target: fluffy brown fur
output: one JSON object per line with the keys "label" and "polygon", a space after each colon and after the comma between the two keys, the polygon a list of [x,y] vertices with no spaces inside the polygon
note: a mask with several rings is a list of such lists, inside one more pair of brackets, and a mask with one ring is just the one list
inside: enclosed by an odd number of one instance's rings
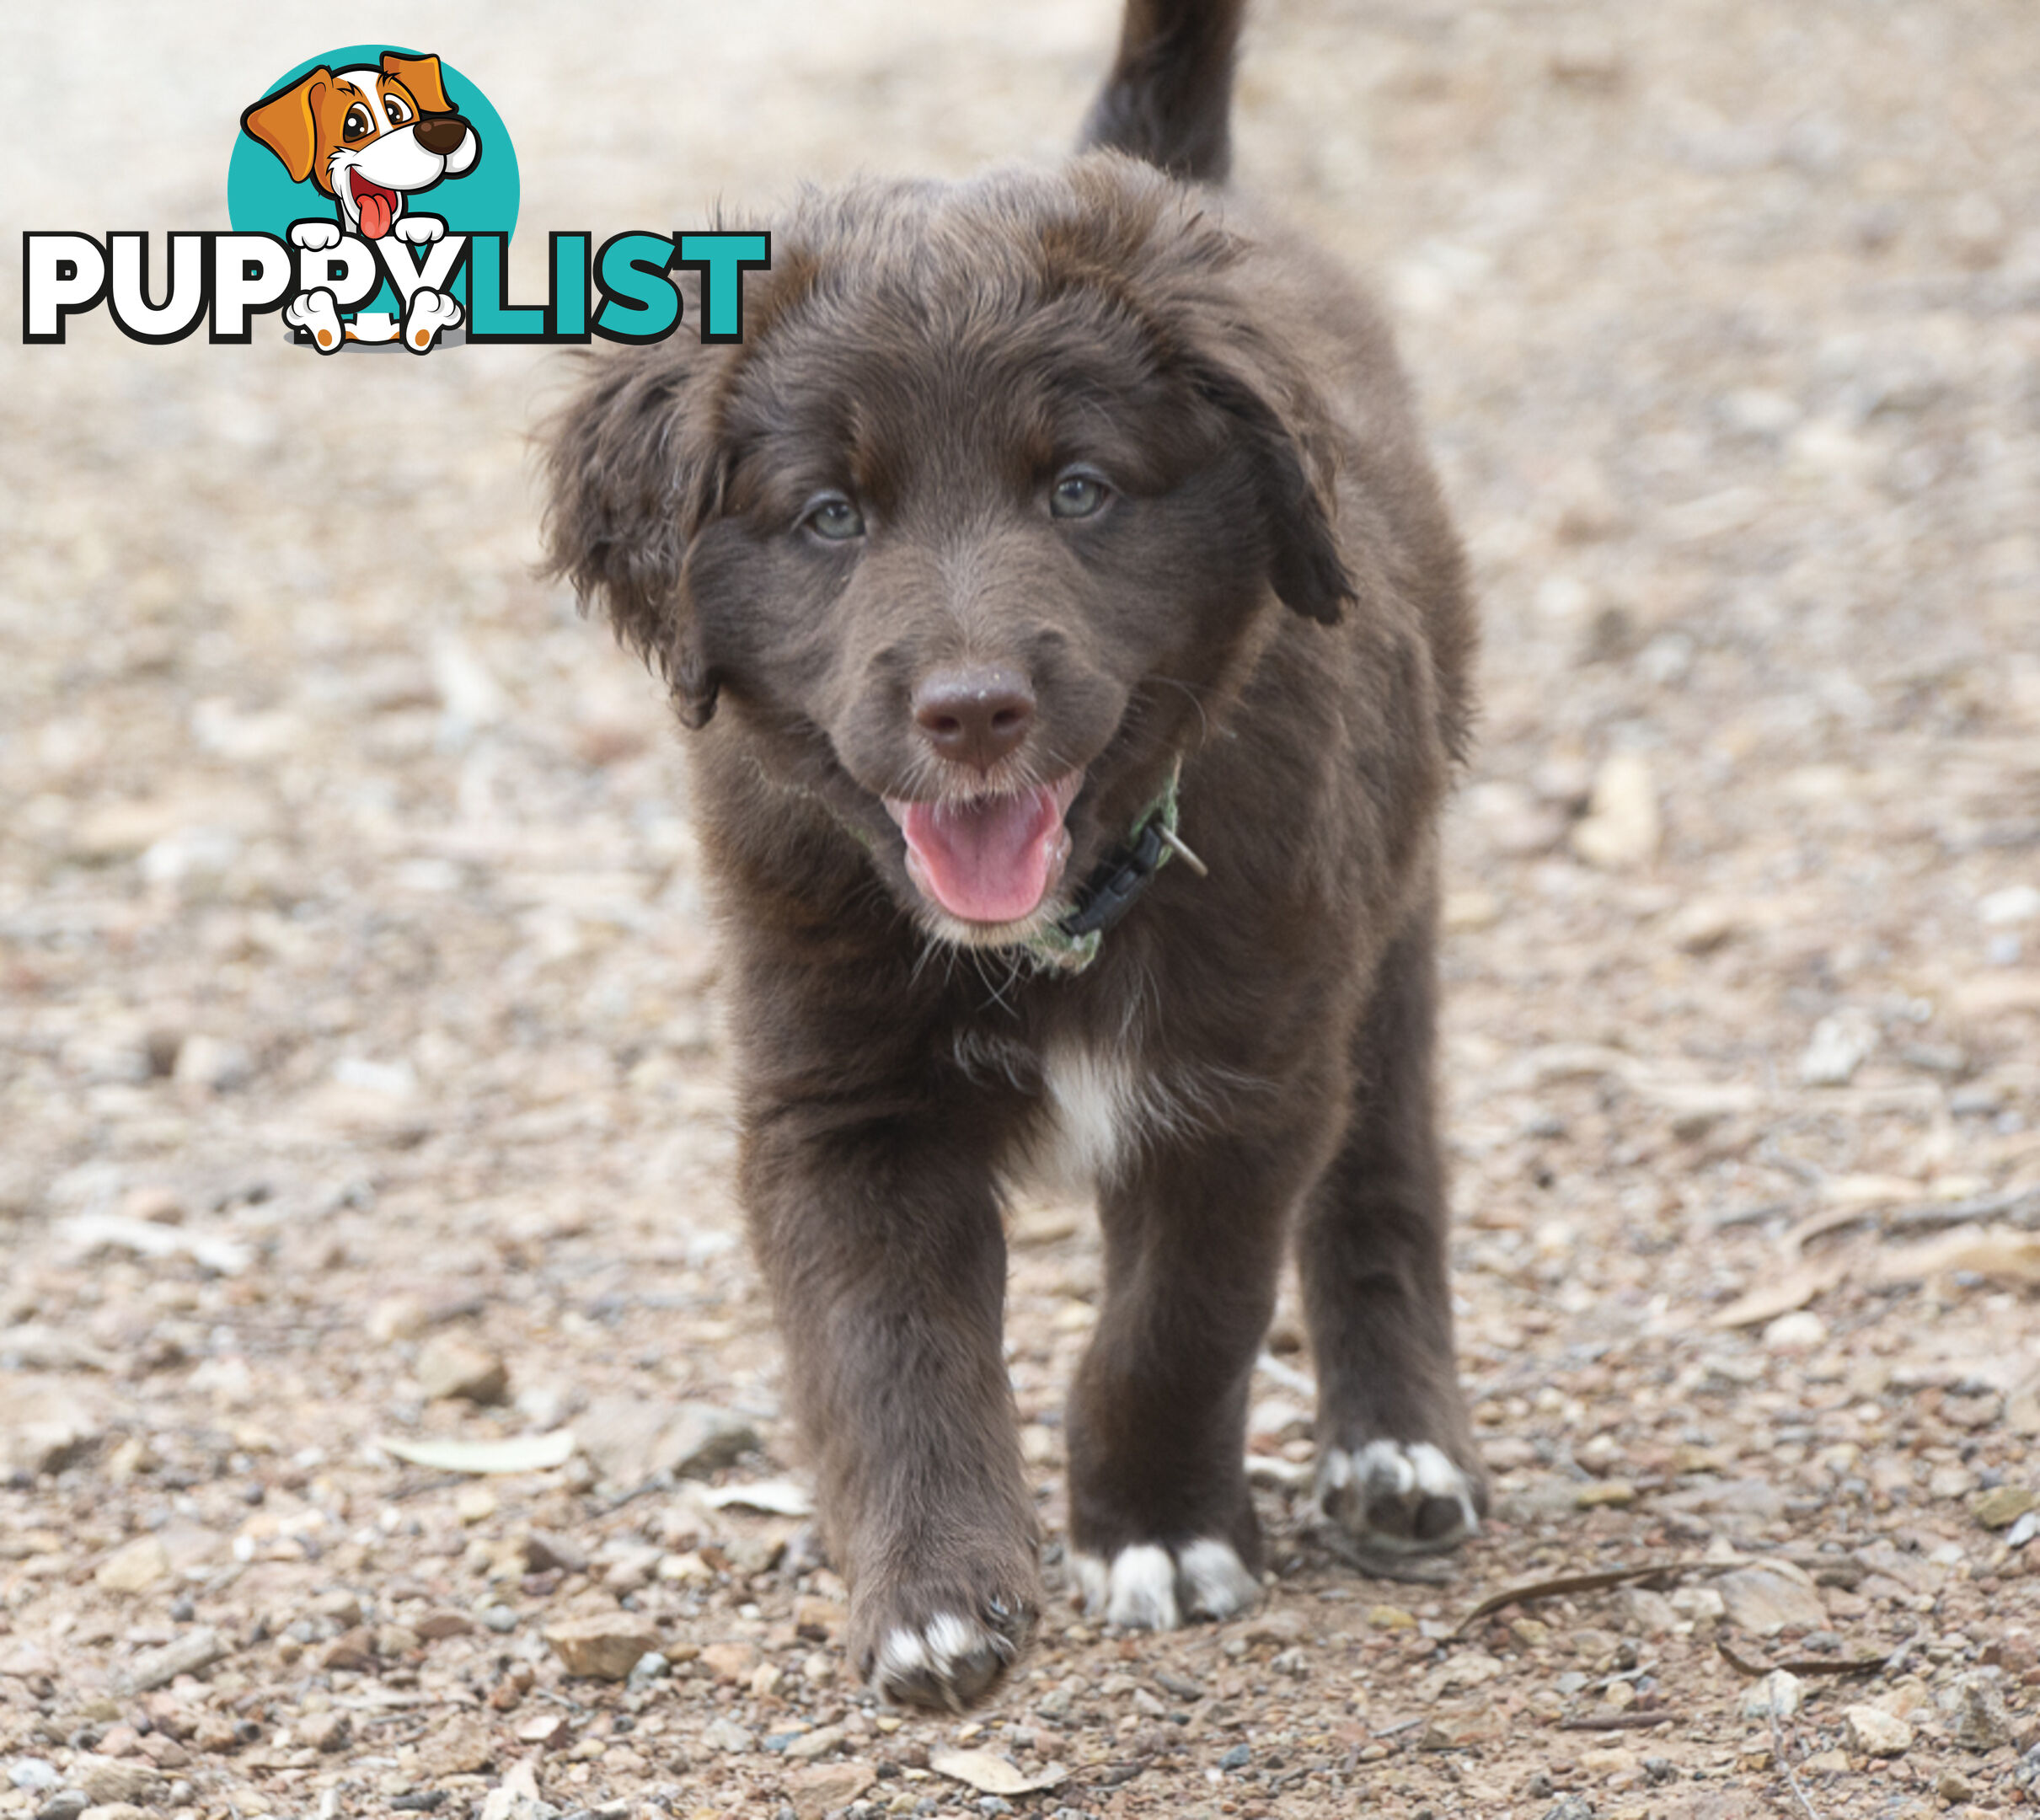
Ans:
{"label": "fluffy brown fur", "polygon": [[[667,674],[693,740],[695,817],[721,914],[742,1100],[742,1191],[781,1322],[833,1549],[854,1590],[849,1651],[888,1695],[953,1706],[987,1692],[1024,1642],[1040,1598],[1036,1529],[1002,1352],[1002,1183],[1062,1159],[1095,1180],[1106,1255],[1101,1315],[1068,1412],[1073,1578],[1101,1616],[1131,1625],[1229,1614],[1252,1598],[1261,1547],[1242,1468],[1245,1397],[1285,1244],[1298,1245],[1320,1385],[1320,1499],[1368,1547],[1443,1546],[1472,1528],[1486,1495],[1454,1371],[1431,1079],[1437,812],[1467,733],[1473,628],[1459,559],[1381,319],[1331,261],[1203,180],[1222,174],[1237,4],[1136,0],[1084,153],[1059,172],[1001,172],[966,184],[870,183],[803,198],[773,223],[774,267],[750,281],[742,345],[672,343],[600,359],[549,442],[552,562]],[[1062,787],[1068,849],[1033,911],[990,922],[956,913],[909,870],[905,806],[944,803],[965,814]],[[1181,834],[1210,870],[1170,864],[1080,972],[1036,965],[1026,944],[1057,918],[1180,766]]]}

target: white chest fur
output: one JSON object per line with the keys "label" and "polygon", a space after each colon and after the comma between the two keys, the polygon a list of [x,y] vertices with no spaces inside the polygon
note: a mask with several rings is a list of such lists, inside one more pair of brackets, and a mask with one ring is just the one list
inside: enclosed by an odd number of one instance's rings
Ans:
{"label": "white chest fur", "polygon": [[1044,1060],[1043,1081],[1052,1120],[1031,1159],[1051,1186],[1067,1192],[1081,1192],[1108,1180],[1138,1144],[1149,1118],[1149,1094],[1143,1091],[1144,1082],[1127,1063],[1101,1050],[1078,1044],[1052,1046]]}

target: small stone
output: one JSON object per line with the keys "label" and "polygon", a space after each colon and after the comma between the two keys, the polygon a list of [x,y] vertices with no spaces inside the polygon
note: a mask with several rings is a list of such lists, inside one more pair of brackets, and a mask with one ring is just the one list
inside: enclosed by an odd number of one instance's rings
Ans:
{"label": "small stone", "polygon": [[508,1374],[502,1360],[494,1353],[457,1334],[435,1336],[420,1350],[415,1372],[421,1389],[429,1400],[459,1399],[479,1404],[503,1402],[508,1393]]}
{"label": "small stone", "polygon": [[729,1642],[704,1646],[697,1659],[717,1680],[733,1684],[747,1681],[760,1663],[760,1652],[755,1646],[747,1643]]}
{"label": "small stone", "polygon": [[495,1749],[488,1724],[474,1714],[459,1713],[444,1721],[418,1742],[420,1769],[427,1780],[437,1780],[451,1775],[476,1774],[489,1769],[495,1759]]}
{"label": "small stone", "polygon": [[811,1765],[788,1774],[784,1780],[786,1792],[798,1820],[822,1820],[823,1815],[845,1807],[861,1797],[878,1778],[874,1766],[853,1760],[823,1765]]}
{"label": "small stone", "polygon": [[1229,1748],[1220,1757],[1218,1766],[1221,1769],[1232,1770],[1245,1768],[1251,1761],[1252,1753],[1249,1745],[1239,1744]]}
{"label": "small stone", "polygon": [[326,1646],[319,1658],[323,1667],[363,1673],[372,1671],[378,1663],[374,1635],[367,1627],[356,1625],[342,1633]]}
{"label": "small stone", "polygon": [[70,1771],[72,1781],[95,1803],[131,1802],[153,1806],[165,1792],[165,1780],[152,1764],[143,1761],[118,1759],[88,1754],[76,1758]]}
{"label": "small stone", "polygon": [[1386,1604],[1379,1604],[1369,1607],[1366,1614],[1368,1624],[1375,1629],[1395,1630],[1415,1630],[1417,1621],[1412,1614],[1405,1609]]}
{"label": "small stone", "polygon": [[76,1463],[99,1445],[105,1433],[105,1422],[93,1404],[59,1380],[10,1377],[0,1421],[0,1480],[17,1472],[34,1477],[56,1472]]}
{"label": "small stone", "polygon": [[352,1739],[352,1723],[350,1716],[343,1710],[331,1710],[312,1715],[297,1722],[293,1728],[299,1742],[325,1755],[345,1749]]}
{"label": "small stone", "polygon": [[574,1424],[577,1443],[606,1481],[634,1486],[663,1470],[678,1476],[705,1477],[759,1445],[753,1425],[715,1405],[690,1401],[667,1407],[634,1398],[596,1398]]}
{"label": "small stone", "polygon": [[1575,1493],[1574,1502],[1579,1508],[1624,1507],[1635,1503],[1637,1494],[1636,1486],[1630,1481],[1620,1479],[1609,1479],[1582,1485]]}
{"label": "small stone", "polygon": [[645,1619],[622,1610],[613,1615],[565,1619],[548,1626],[543,1634],[545,1641],[559,1657],[568,1674],[618,1681],[625,1680],[640,1657],[660,1648],[661,1639]]}
{"label": "small stone", "polygon": [[1858,1754],[1876,1757],[1893,1757],[1903,1754],[1911,1746],[1914,1737],[1910,1725],[1882,1708],[1867,1704],[1846,1707],[1843,1716],[1846,1738],[1850,1749]]}
{"label": "small stone", "polygon": [[1826,1627],[1828,1613],[1811,1576],[1789,1562],[1773,1561],[1731,1572],[1715,1582],[1729,1622],[1754,1635],[1770,1636],[1786,1630],[1811,1630]]}
{"label": "small stone", "polygon": [[1971,1502],[1970,1509],[1978,1522],[1988,1529],[2006,1528],[2040,1505],[2040,1497],[2022,1485],[2002,1485],[1981,1492]]}
{"label": "small stone", "polygon": [[455,1514],[463,1524],[470,1526],[485,1522],[496,1513],[499,1505],[495,1493],[487,1484],[477,1482],[463,1485],[456,1492],[454,1502]]}
{"label": "small stone", "polygon": [[1962,1676],[1953,1690],[1953,1734],[1957,1742],[1973,1751],[1985,1751],[2016,1743],[2016,1735],[1997,1675],[1992,1673],[1975,1673]]}
{"label": "small stone", "polygon": [[396,1341],[418,1339],[430,1326],[430,1312],[421,1298],[405,1291],[381,1298],[371,1309],[364,1327],[368,1338],[377,1345],[388,1345]]}
{"label": "small stone", "polygon": [[67,1788],[59,1791],[35,1810],[35,1820],[78,1820],[91,1803],[89,1796],[82,1789]]}
{"label": "small stone", "polygon": [[412,1628],[420,1639],[426,1641],[440,1641],[449,1637],[473,1635],[477,1628],[475,1620],[466,1614],[449,1609],[431,1611],[414,1622]]}
{"label": "small stone", "polygon": [[1780,1353],[1800,1354],[1813,1352],[1826,1342],[1829,1330],[1824,1320],[1812,1311],[1802,1309],[1780,1315],[1768,1325],[1764,1332],[1764,1343],[1770,1351]]}
{"label": "small stone", "polygon": [[1807,1046],[1800,1057],[1796,1072],[1802,1085],[1829,1088],[1846,1085],[1877,1046],[1878,1033],[1875,1020],[1861,1009],[1849,1008],[1822,1019],[1816,1025]]}
{"label": "small stone", "polygon": [[519,1722],[515,1729],[515,1735],[520,1741],[549,1748],[556,1746],[570,1734],[571,1724],[566,1715],[555,1710],[549,1710],[533,1715]]}
{"label": "small stone", "polygon": [[1762,1719],[1775,1716],[1781,1720],[1793,1717],[1798,1710],[1803,1696],[1803,1684],[1797,1677],[1785,1670],[1775,1670],[1746,1689],[1742,1702],[1742,1712],[1744,1718]]}
{"label": "small stone", "polygon": [[1973,1784],[1958,1770],[1950,1768],[1942,1770],[1936,1780],[1936,1794],[1943,1801],[1952,1805],[1969,1801],[1975,1791]]}
{"label": "small stone", "polygon": [[1441,1712],[1430,1720],[1417,1737],[1417,1749],[1427,1752],[1457,1750],[1488,1741],[1496,1735],[1495,1723],[1491,1713],[1477,1711]]}
{"label": "small stone", "polygon": [[731,1720],[722,1716],[710,1722],[700,1733],[701,1742],[709,1749],[732,1754],[748,1753],[755,1748],[755,1740],[752,1733]]}
{"label": "small stone", "polygon": [[823,1726],[795,1737],[787,1744],[784,1754],[791,1760],[806,1761],[826,1755],[836,1749],[843,1742],[846,1733],[839,1726]]}
{"label": "small stone", "polygon": [[180,1084],[190,1084],[212,1093],[227,1094],[247,1084],[254,1073],[254,1058],[244,1046],[203,1034],[192,1034],[179,1045],[172,1077]]}
{"label": "small stone", "polygon": [[1591,864],[1607,870],[1623,870],[1645,864],[1657,855],[1662,836],[1656,784],[1648,763],[1641,753],[1619,752],[1608,758],[1597,773],[1587,816],[1571,827],[1571,839],[1575,854]]}
{"label": "small stone", "polygon": [[95,1582],[103,1589],[119,1593],[137,1594],[170,1576],[174,1567],[168,1550],[162,1540],[153,1534],[138,1538],[120,1547],[99,1564],[94,1575]]}

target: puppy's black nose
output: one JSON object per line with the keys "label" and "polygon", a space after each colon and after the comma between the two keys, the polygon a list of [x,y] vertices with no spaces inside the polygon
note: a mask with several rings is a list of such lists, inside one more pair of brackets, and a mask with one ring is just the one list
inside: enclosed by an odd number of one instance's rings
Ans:
{"label": "puppy's black nose", "polygon": [[1009,669],[985,666],[939,672],[923,679],[912,701],[915,721],[939,757],[987,771],[1017,748],[1025,736],[1036,712],[1035,697],[1025,681]]}
{"label": "puppy's black nose", "polygon": [[414,132],[417,142],[429,152],[442,157],[449,156],[460,147],[469,131],[468,122],[457,115],[420,117]]}

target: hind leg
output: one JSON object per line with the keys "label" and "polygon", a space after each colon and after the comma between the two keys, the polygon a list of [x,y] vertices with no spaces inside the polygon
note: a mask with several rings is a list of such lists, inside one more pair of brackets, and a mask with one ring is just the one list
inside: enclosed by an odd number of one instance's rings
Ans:
{"label": "hind leg", "polygon": [[1307,1199],[1298,1234],[1299,1269],[1320,1381],[1318,1497],[1325,1513],[1363,1548],[1394,1552],[1445,1549],[1475,1532],[1487,1505],[1487,1489],[1455,1367],[1447,1257],[1447,1207],[1433,1116],[1434,908],[1427,904],[1384,956],[1372,1004],[1354,1039],[1355,1084],[1349,1126],[1338,1154]]}

